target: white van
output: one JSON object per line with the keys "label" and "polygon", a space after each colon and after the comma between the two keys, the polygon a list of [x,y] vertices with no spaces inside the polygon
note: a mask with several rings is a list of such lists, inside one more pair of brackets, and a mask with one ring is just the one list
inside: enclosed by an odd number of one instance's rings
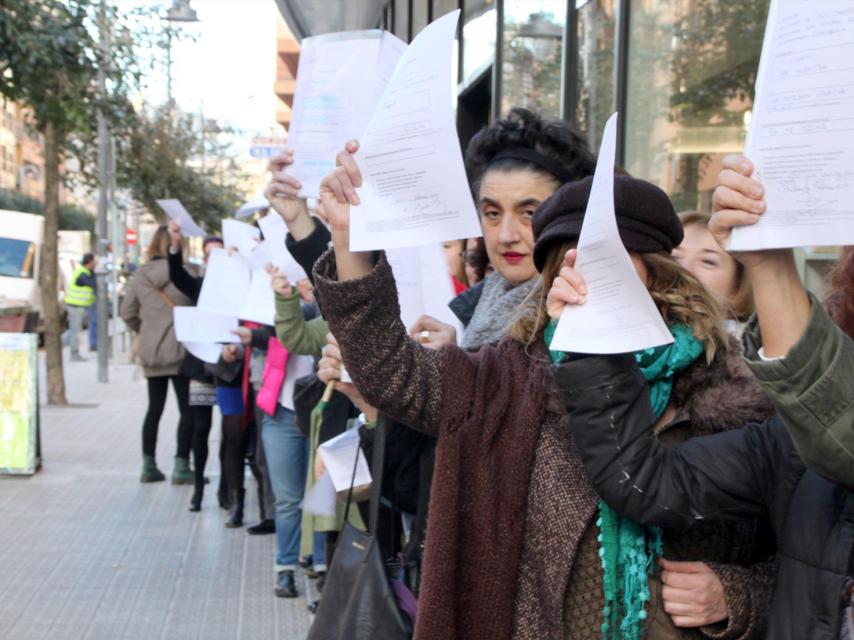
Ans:
{"label": "white van", "polygon": [[[40,282],[40,258],[44,237],[44,219],[41,215],[5,210],[0,210],[0,306],[27,306],[39,314],[40,320],[42,306]],[[67,277],[61,268],[58,274],[58,294],[61,298]]]}

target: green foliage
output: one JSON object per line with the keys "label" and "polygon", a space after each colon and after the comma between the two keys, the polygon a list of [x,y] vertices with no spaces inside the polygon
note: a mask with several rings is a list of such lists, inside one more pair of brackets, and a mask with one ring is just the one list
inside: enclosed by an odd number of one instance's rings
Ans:
{"label": "green foliage", "polygon": [[159,219],[163,221],[163,213],[155,201],[162,198],[179,198],[199,224],[211,231],[219,227],[221,219],[232,214],[242,202],[243,195],[235,183],[238,177],[228,156],[228,145],[221,142],[222,134],[229,133],[212,120],[206,120],[203,129],[196,126],[196,118],[167,105],[149,113],[143,112],[137,113],[125,136],[117,140],[118,153],[117,178],[119,186],[130,189],[134,197]]}
{"label": "green foliage", "polygon": [[[61,206],[59,210],[59,230],[85,230],[95,233],[95,217],[93,213],[76,205],[67,204]],[[0,190],[0,209],[44,215],[44,204],[39,200],[17,192]]]}
{"label": "green foliage", "polygon": [[[135,69],[131,40],[126,29],[115,23],[116,11],[110,7],[99,19],[114,23],[113,36],[108,55],[101,50],[95,38],[96,24],[96,3],[92,0],[3,0],[3,9],[0,13],[0,95],[25,104],[32,113],[36,128],[43,132],[48,122],[52,125],[62,151],[69,137],[91,135],[94,130],[95,107],[101,107],[113,120],[119,120],[127,114],[129,104],[126,95],[138,76]],[[106,95],[98,91],[98,71],[103,71],[109,90]]]}

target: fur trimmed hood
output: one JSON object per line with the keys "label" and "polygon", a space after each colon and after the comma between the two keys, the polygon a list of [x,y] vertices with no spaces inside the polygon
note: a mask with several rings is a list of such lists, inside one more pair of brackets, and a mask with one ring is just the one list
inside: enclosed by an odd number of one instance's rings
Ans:
{"label": "fur trimmed hood", "polygon": [[672,400],[681,413],[691,424],[692,436],[714,433],[742,427],[753,422],[761,422],[771,417],[775,410],[742,358],[740,348],[735,338],[730,338],[728,348],[717,352],[711,364],[707,365],[702,357],[675,380],[672,396]]}

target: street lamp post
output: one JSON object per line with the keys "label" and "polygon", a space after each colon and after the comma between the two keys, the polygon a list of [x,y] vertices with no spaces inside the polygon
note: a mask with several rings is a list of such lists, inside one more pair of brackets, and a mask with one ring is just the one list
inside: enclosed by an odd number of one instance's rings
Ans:
{"label": "street lamp post", "polygon": [[[173,0],[173,4],[167,12],[166,20],[170,22],[182,22],[186,23],[199,22],[196,11],[190,7],[190,0]],[[171,109],[172,95],[172,75],[171,71],[172,61],[171,55],[172,41],[172,34],[170,30],[167,30],[167,103]]]}

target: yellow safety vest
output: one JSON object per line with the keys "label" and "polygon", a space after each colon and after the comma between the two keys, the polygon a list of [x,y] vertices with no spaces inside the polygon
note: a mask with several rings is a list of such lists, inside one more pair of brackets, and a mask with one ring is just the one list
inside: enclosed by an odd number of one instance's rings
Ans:
{"label": "yellow safety vest", "polygon": [[88,307],[95,303],[95,292],[93,288],[89,286],[83,286],[77,285],[78,278],[81,274],[92,275],[91,271],[82,265],[78,265],[75,269],[65,295],[65,303],[71,305],[81,307]]}

